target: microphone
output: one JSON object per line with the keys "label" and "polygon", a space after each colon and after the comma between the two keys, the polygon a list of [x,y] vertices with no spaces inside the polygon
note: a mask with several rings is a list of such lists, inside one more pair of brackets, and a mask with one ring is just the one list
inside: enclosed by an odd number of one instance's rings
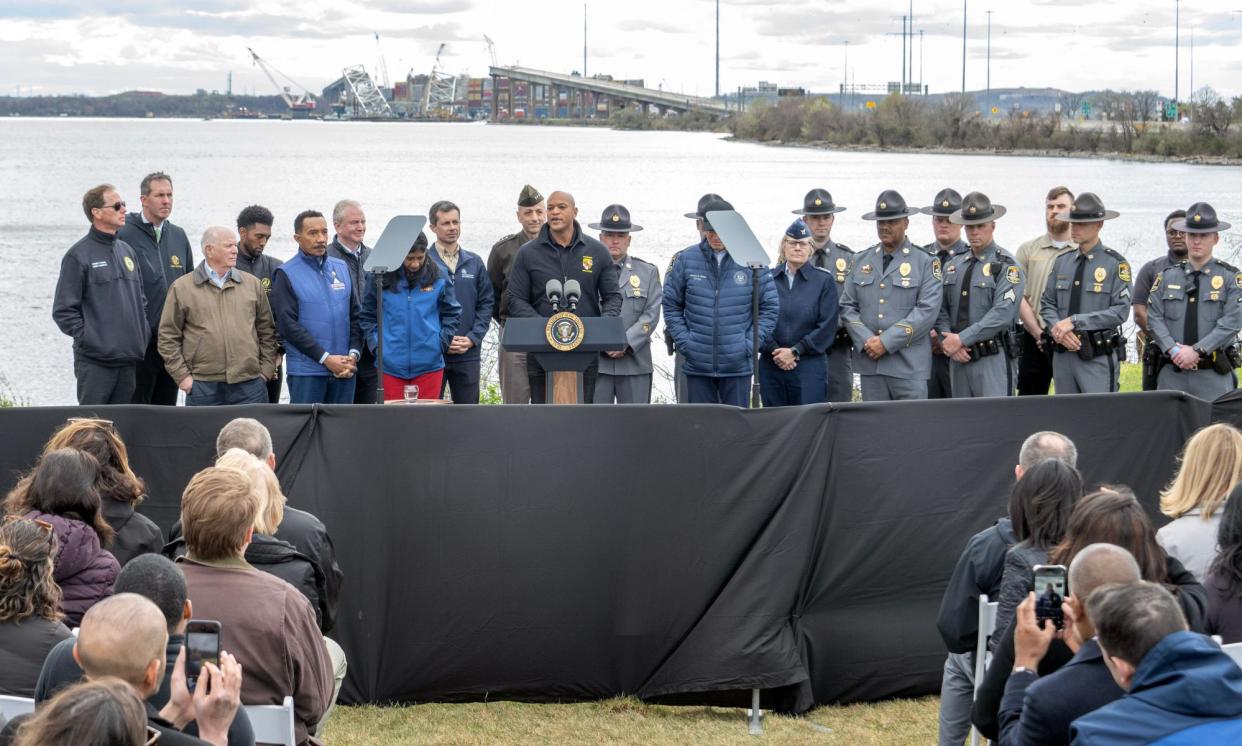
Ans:
{"label": "microphone", "polygon": [[562,283],[555,279],[551,279],[546,282],[545,291],[546,295],[552,306],[555,313],[562,298],[563,290]]}
{"label": "microphone", "polygon": [[576,310],[576,305],[581,296],[581,287],[579,281],[570,279],[564,285],[564,290],[567,301],[569,303],[571,310]]}

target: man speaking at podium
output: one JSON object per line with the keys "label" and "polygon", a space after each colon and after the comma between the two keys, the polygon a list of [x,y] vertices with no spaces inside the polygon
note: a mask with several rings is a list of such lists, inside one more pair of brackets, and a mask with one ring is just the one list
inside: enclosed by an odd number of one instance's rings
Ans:
{"label": "man speaking at podium", "polygon": [[[578,210],[572,194],[558,190],[547,197],[547,221],[535,239],[523,245],[517,253],[509,281],[509,317],[551,317],[554,312],[552,302],[544,292],[550,279],[562,285],[575,279],[582,289],[574,311],[579,317],[620,316],[623,299],[619,287],[619,269],[602,243],[583,233],[577,219]],[[546,403],[545,372],[533,356],[527,356],[527,368],[532,403]],[[583,373],[583,401],[592,402],[599,364],[596,360]],[[564,310],[568,303],[562,301],[558,310]]]}

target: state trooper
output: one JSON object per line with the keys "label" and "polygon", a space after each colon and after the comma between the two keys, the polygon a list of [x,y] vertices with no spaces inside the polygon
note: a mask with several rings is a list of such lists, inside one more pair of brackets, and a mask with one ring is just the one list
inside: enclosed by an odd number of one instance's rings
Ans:
{"label": "state trooper", "polygon": [[1196,203],[1187,209],[1187,216],[1173,224],[1173,229],[1186,233],[1187,259],[1156,274],[1148,302],[1148,325],[1153,340],[1165,354],[1157,378],[1159,390],[1179,390],[1210,402],[1237,387],[1235,369],[1242,363],[1238,351],[1238,334],[1242,327],[1242,275],[1237,268],[1213,257],[1213,250],[1219,239],[1219,233],[1231,227],[1229,223],[1219,220],[1213,207],[1206,203]]}
{"label": "state trooper", "polygon": [[1101,243],[1099,235],[1105,221],[1118,217],[1118,212],[1106,209],[1097,195],[1086,191],[1074,201],[1070,210],[1056,216],[1059,220],[1071,223],[1071,236],[1079,249],[1057,256],[1040,302],[1040,315],[1045,323],[1048,337],[1054,344],[1053,375],[1057,394],[1114,392],[1118,390],[1120,361],[1125,357],[1125,342],[1121,328],[1129,314],[1131,291],[1131,268],[1124,256]]}
{"label": "state trooper", "polygon": [[945,354],[949,356],[952,396],[958,398],[1012,395],[1013,390],[1013,369],[1011,351],[1016,343],[1011,338],[1017,316],[1024,283],[1023,273],[1010,253],[996,244],[993,239],[996,223],[1007,211],[1003,206],[994,204],[983,193],[973,192],[965,196],[960,208],[951,215],[953,224],[965,227],[970,250],[952,257],[943,268],[944,298],[937,323]]}
{"label": "state trooper", "polygon": [[[968,246],[961,238],[962,226],[952,222],[949,217],[961,208],[962,198],[958,192],[950,188],[946,188],[937,193],[931,205],[923,208],[921,212],[932,217],[934,241],[923,246],[924,250],[940,261],[942,271],[953,257],[968,250]],[[940,335],[934,329],[931,335],[932,361],[932,374],[928,381],[928,399],[952,398],[949,358],[942,349]]]}
{"label": "state trooper", "polygon": [[[811,235],[812,254],[810,265],[831,272],[837,285],[837,295],[840,300],[844,298],[844,287],[856,253],[852,249],[831,239],[831,234],[836,214],[848,208],[835,205],[832,195],[825,189],[818,188],[810,190],[805,196],[803,208],[791,211],[797,215],[801,215]],[[843,325],[838,331],[828,352],[827,374],[828,378],[827,402],[848,402],[852,400],[853,388],[853,374],[851,342],[848,330]]]}
{"label": "state trooper", "polygon": [[662,288],[657,267],[628,253],[631,241],[631,233],[643,230],[642,226],[633,223],[628,209],[621,204],[613,204],[604,209],[599,223],[589,224],[589,228],[600,231],[599,238],[620,270],[619,283],[623,297],[621,317],[626,328],[626,349],[601,353],[594,403],[650,404],[653,368],[650,339],[661,314]]}
{"label": "state trooper", "polygon": [[847,283],[841,307],[841,318],[849,330],[855,351],[855,367],[860,376],[862,399],[866,401],[925,399],[931,370],[930,335],[941,305],[941,271],[939,261],[911,243],[906,234],[910,216],[920,214],[920,210],[908,208],[905,199],[896,191],[886,190],[877,198],[875,210],[862,216],[864,220],[876,221],[879,243],[856,255]]}

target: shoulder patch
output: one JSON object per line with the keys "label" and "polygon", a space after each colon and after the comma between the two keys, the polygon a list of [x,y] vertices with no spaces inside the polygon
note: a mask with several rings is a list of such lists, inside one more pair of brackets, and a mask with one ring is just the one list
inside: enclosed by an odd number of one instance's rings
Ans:
{"label": "shoulder patch", "polygon": [[1160,286],[1162,282],[1163,276],[1163,270],[1155,275],[1151,288],[1151,291],[1156,291]]}
{"label": "shoulder patch", "polygon": [[1019,268],[1015,265],[1012,265],[1007,268],[1006,277],[1009,282],[1014,285],[1018,285],[1021,281]]}
{"label": "shoulder patch", "polygon": [[1118,275],[1121,280],[1128,283],[1132,281],[1130,265],[1125,261],[1121,261],[1118,267]]}
{"label": "shoulder patch", "polygon": [[1238,273],[1235,277],[1235,281],[1236,285],[1239,289],[1242,289],[1242,273]]}
{"label": "shoulder patch", "polygon": [[938,280],[942,280],[943,278],[941,264],[939,258],[932,258],[932,272],[934,277]]}

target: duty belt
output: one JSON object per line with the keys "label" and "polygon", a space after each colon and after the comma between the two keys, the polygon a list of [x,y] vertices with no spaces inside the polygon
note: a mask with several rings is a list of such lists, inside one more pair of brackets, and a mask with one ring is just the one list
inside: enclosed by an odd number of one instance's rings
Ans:
{"label": "duty belt", "polygon": [[[1212,370],[1222,375],[1228,374],[1238,367],[1242,367],[1242,354],[1235,345],[1201,355],[1198,364],[1190,370]],[[1167,354],[1163,356],[1165,364],[1172,364],[1172,360]],[[1183,369],[1174,365],[1174,370],[1182,373]]]}
{"label": "duty belt", "polygon": [[1072,351],[1058,343],[1054,343],[1054,348],[1057,353],[1075,352],[1081,360],[1090,360],[1098,356],[1109,355],[1116,353],[1125,354],[1126,341],[1119,329],[1105,329],[1099,330],[1073,331],[1074,336],[1080,341],[1080,349]]}
{"label": "duty belt", "polygon": [[970,362],[976,361],[982,358],[999,354],[1005,350],[1005,346],[1001,337],[998,336],[991,339],[979,341],[967,347],[971,354]]}

